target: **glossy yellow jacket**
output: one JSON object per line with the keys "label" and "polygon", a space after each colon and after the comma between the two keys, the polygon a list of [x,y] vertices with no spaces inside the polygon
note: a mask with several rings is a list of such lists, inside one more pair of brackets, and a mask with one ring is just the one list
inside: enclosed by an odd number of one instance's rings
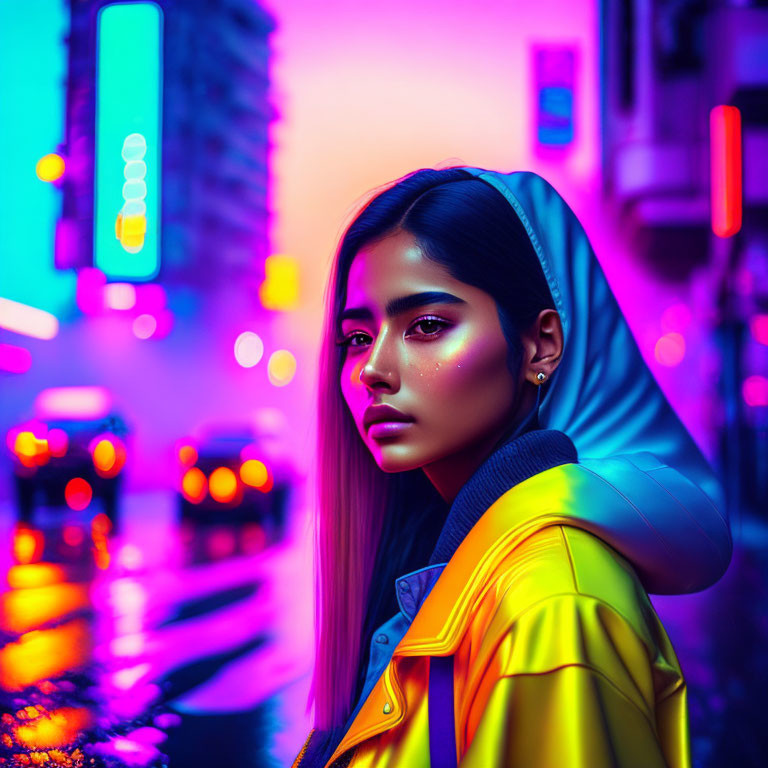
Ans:
{"label": "glossy yellow jacket", "polygon": [[674,650],[631,564],[583,524],[575,523],[574,506],[612,504],[611,488],[580,464],[563,464],[535,475],[508,490],[483,514],[448,563],[327,766],[352,749],[351,768],[429,768],[428,710],[429,656],[454,654],[454,704],[456,741],[460,768],[597,768],[620,766],[686,768],[690,765],[685,684]]}

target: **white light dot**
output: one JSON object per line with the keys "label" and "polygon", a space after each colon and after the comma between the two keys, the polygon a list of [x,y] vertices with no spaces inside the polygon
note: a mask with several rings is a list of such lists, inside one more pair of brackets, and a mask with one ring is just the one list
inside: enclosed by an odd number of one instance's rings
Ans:
{"label": "white light dot", "polygon": [[243,367],[248,368],[255,366],[263,356],[264,346],[260,337],[254,332],[247,331],[240,334],[235,341],[234,350],[235,357],[239,365]]}
{"label": "white light dot", "polygon": [[121,310],[128,310],[134,308],[136,301],[136,293],[134,285],[129,283],[112,283],[106,285],[104,290],[105,302],[110,309]]}

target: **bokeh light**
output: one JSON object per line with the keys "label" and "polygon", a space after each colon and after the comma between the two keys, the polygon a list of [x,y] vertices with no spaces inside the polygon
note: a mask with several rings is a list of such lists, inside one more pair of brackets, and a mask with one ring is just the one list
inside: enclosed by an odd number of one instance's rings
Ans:
{"label": "bokeh light", "polygon": [[155,333],[157,329],[157,321],[155,317],[147,312],[136,317],[133,322],[132,327],[133,332],[136,337],[143,340],[151,338]]}
{"label": "bokeh light", "polygon": [[136,291],[134,286],[129,283],[110,283],[105,286],[104,291],[104,295],[106,306],[111,309],[118,310],[130,310],[136,305]]}
{"label": "bokeh light", "polygon": [[287,385],[293,378],[295,374],[297,365],[296,359],[292,353],[287,350],[278,350],[270,356],[268,364],[268,374],[270,383],[279,387]]}
{"label": "bokeh light", "polygon": [[185,498],[192,503],[198,504],[204,499],[207,492],[207,480],[205,475],[198,467],[192,467],[185,472],[182,479],[182,492]]}
{"label": "bokeh light", "polygon": [[18,374],[27,372],[30,368],[32,363],[32,357],[30,351],[24,348],[9,344],[0,343],[0,371],[4,371]]}
{"label": "bokeh light", "polygon": [[248,368],[255,366],[262,358],[264,350],[264,346],[260,337],[255,332],[247,331],[240,334],[235,341],[234,350],[235,357],[239,365],[243,367]]}
{"label": "bokeh light", "polygon": [[67,434],[63,429],[57,428],[53,428],[49,430],[47,438],[48,442],[48,449],[51,455],[55,457],[63,457],[67,451],[69,443],[69,438]]}
{"label": "bokeh light", "polygon": [[47,182],[53,182],[58,180],[64,175],[66,167],[64,159],[59,155],[55,153],[49,153],[40,158],[37,162],[36,167],[36,174],[40,180]]}
{"label": "bokeh light", "polygon": [[12,550],[15,562],[23,565],[35,563],[41,559],[44,547],[44,534],[40,530],[26,526],[20,525],[15,529],[13,537]]}
{"label": "bokeh light", "polygon": [[750,321],[750,329],[753,337],[759,344],[768,345],[768,314],[755,314]]}
{"label": "bokeh light", "polygon": [[259,295],[262,305],[267,309],[284,311],[295,309],[299,306],[299,264],[296,258],[285,255],[271,255],[265,259],[265,279],[259,289]]}
{"label": "bokeh light", "polygon": [[90,484],[83,478],[77,477],[70,480],[65,487],[65,499],[68,506],[73,510],[80,511],[88,507],[92,499],[93,493]]}
{"label": "bokeh light", "polygon": [[198,458],[198,453],[195,447],[188,443],[180,444],[177,449],[177,456],[180,463],[184,466],[190,467],[195,464]]}
{"label": "bokeh light", "polygon": [[266,484],[269,476],[268,471],[264,463],[255,459],[248,459],[240,466],[240,477],[244,484],[257,488],[260,488]]}
{"label": "bokeh light", "polygon": [[749,406],[755,407],[768,405],[768,378],[760,375],[752,375],[745,380],[742,387],[742,394],[745,401]]}
{"label": "bokeh light", "polygon": [[209,491],[213,499],[221,503],[228,503],[232,501],[237,494],[238,487],[237,478],[234,472],[229,467],[219,467],[212,472],[209,479]]}
{"label": "bokeh light", "polygon": [[673,367],[679,364],[684,358],[686,349],[684,337],[680,333],[674,332],[669,332],[660,337],[656,343],[654,352],[656,360],[662,365],[669,367]]}
{"label": "bokeh light", "polygon": [[53,314],[38,308],[5,298],[0,298],[0,328],[35,338],[47,340],[55,338],[59,331],[59,321]]}

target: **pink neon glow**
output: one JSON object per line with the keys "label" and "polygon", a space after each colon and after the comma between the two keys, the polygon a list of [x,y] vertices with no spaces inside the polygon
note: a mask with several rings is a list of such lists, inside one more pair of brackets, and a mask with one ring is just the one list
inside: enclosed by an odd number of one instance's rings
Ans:
{"label": "pink neon glow", "polygon": [[711,186],[712,228],[716,236],[724,238],[732,236],[740,230],[742,221],[742,166],[741,143],[741,118],[739,110],[732,106],[720,105],[713,108],[710,113]]}
{"label": "pink neon glow", "polygon": [[31,353],[27,349],[13,345],[0,343],[0,370],[6,371],[12,373],[23,373],[29,370],[32,360]]}
{"label": "pink neon glow", "polygon": [[754,375],[747,378],[744,382],[742,388],[743,397],[747,405],[754,407],[761,406],[768,406],[768,378],[758,375]]}
{"label": "pink neon glow", "polygon": [[101,418],[107,415],[111,407],[111,395],[104,387],[70,387],[50,388],[40,392],[35,401],[35,412],[39,418]]}
{"label": "pink neon glow", "polygon": [[768,314],[759,314],[752,317],[750,323],[750,327],[754,340],[763,345],[768,345]]}
{"label": "pink neon glow", "polygon": [[165,308],[167,302],[167,298],[165,290],[161,285],[154,283],[135,285],[135,308],[138,312],[147,313],[156,312]]}
{"label": "pink neon glow", "polygon": [[689,327],[692,317],[690,307],[682,302],[678,302],[666,308],[661,317],[661,327],[666,332],[684,332]]}
{"label": "pink neon glow", "polygon": [[164,338],[172,331],[174,323],[174,316],[170,309],[165,309],[160,311],[156,315],[157,327],[153,334],[153,338],[158,339]]}
{"label": "pink neon glow", "polygon": [[106,306],[111,309],[118,310],[130,310],[136,305],[136,291],[134,286],[129,283],[110,283],[104,288]]}
{"label": "pink neon glow", "polygon": [[106,285],[106,275],[101,270],[94,268],[82,268],[78,274],[76,293],[76,302],[79,309],[86,314],[97,314],[103,311],[105,303],[104,289]]}
{"label": "pink neon glow", "polygon": [[49,312],[5,298],[0,298],[0,327],[19,334],[46,340],[54,338],[58,334],[59,326],[58,319]]}

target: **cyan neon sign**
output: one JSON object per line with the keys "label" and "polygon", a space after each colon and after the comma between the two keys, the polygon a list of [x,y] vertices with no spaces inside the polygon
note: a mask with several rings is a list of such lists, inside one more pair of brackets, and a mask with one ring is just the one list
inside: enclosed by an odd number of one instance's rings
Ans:
{"label": "cyan neon sign", "polygon": [[95,186],[94,203],[94,264],[110,278],[140,281],[154,279],[160,268],[162,94],[162,11],[154,2],[112,3],[99,10],[97,34],[96,114]]}

